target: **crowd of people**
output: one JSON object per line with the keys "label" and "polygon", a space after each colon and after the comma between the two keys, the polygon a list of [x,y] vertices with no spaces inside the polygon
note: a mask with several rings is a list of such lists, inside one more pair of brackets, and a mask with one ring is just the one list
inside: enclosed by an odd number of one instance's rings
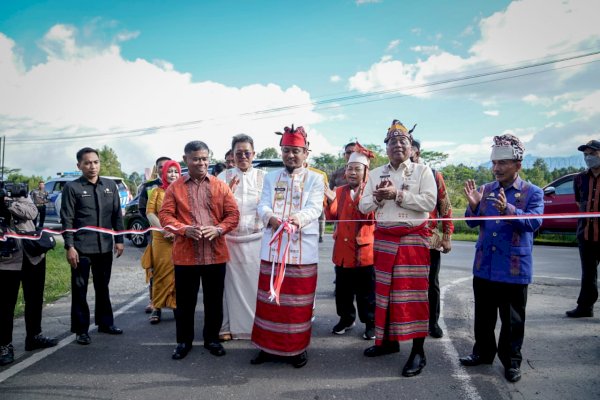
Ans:
{"label": "crowd of people", "polygon": [[[180,164],[164,156],[155,161],[158,178],[143,185],[139,206],[155,229],[141,261],[150,289],[149,322],[160,323],[163,308],[174,309],[176,345],[171,358],[181,360],[191,351],[195,335],[195,314],[198,293],[202,285],[204,318],[202,335],[205,347],[214,357],[227,354],[223,343],[232,339],[249,340],[259,350],[250,362],[254,365],[272,361],[287,362],[299,369],[307,364],[315,302],[320,243],[322,239],[324,217],[335,223],[332,259],[335,270],[335,301],[338,320],[331,332],[340,336],[356,326],[356,316],[364,326],[363,338],[375,343],[363,351],[366,357],[377,357],[399,352],[399,342],[411,340],[412,348],[401,374],[407,377],[419,375],[426,366],[425,337],[441,338],[439,277],[441,254],[452,250],[452,209],[442,174],[421,162],[421,144],[401,121],[394,120],[383,139],[389,163],[370,171],[373,153],[356,141],[344,146],[346,165],[329,176],[308,165],[309,143],[304,128],[291,126],[278,133],[284,168],[267,173],[252,166],[255,153],[253,138],[242,133],[233,137],[224,170],[216,175],[209,174],[210,148],[200,140],[186,144],[183,157],[189,173],[182,175]],[[521,378],[521,349],[523,345],[528,286],[533,278],[533,233],[540,227],[544,206],[542,189],[518,177],[525,149],[520,139],[511,134],[494,137],[491,158],[495,181],[478,186],[471,179],[464,183],[464,194],[469,204],[465,213],[469,227],[480,227],[473,265],[474,321],[474,344],[472,352],[458,361],[466,367],[492,363],[497,354],[504,368],[507,381],[516,382]],[[65,186],[60,212],[64,230],[93,226],[101,229],[64,233],[67,260],[72,270],[71,328],[78,344],[89,345],[90,312],[86,297],[90,270],[96,295],[95,322],[100,333],[116,335],[124,332],[114,324],[109,289],[113,253],[118,258],[123,252],[123,236],[106,233],[102,229],[123,230],[118,191],[113,181],[99,177],[100,163],[97,150],[86,147],[77,152],[77,165],[83,175]],[[13,362],[12,321],[16,289],[21,279],[25,292],[27,331],[26,350],[54,346],[57,340],[41,335],[41,303],[44,269],[35,266],[45,260],[16,254],[10,263],[0,262],[0,323],[0,364]],[[580,218],[578,234],[582,264],[582,285],[577,308],[566,313],[568,317],[591,317],[597,297],[597,267],[600,259],[598,218]],[[600,189],[600,141],[593,140],[579,147],[589,168],[575,178],[576,197],[582,212],[598,212]],[[44,188],[40,185],[33,198],[14,203],[9,210],[17,221],[43,220]],[[502,324],[497,342],[494,331],[498,313]]]}

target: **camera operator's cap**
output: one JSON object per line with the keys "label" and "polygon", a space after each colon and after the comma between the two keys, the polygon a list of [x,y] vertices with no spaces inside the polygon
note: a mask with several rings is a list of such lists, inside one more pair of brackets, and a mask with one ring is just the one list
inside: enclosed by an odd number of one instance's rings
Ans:
{"label": "camera operator's cap", "polygon": [[511,134],[505,134],[500,136],[495,136],[493,139],[494,143],[490,158],[492,161],[503,160],[523,160],[524,151],[525,149],[523,144],[519,138]]}
{"label": "camera operator's cap", "polygon": [[283,132],[276,132],[277,135],[281,135],[280,146],[287,146],[309,148],[309,143],[307,140],[307,135],[303,127],[301,126],[294,128],[293,123],[291,127],[285,127]]}
{"label": "camera operator's cap", "polygon": [[591,140],[585,144],[578,147],[578,150],[583,152],[584,151],[587,149],[596,150],[600,150],[600,141],[598,140]]}

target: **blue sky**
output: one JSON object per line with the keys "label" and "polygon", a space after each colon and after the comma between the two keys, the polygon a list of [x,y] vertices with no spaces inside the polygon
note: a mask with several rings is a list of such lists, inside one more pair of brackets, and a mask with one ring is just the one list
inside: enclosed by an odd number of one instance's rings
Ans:
{"label": "blue sky", "polygon": [[[510,131],[525,140],[528,153],[540,156],[575,155],[577,145],[600,135],[600,55],[585,55],[600,51],[600,26],[594,16],[600,15],[600,3],[593,0],[462,1],[458,2],[428,1],[101,1],[5,1],[0,3],[0,132],[8,137],[6,165],[45,175],[74,168],[74,154],[79,147],[110,145],[118,154],[125,172],[141,171],[160,155],[179,157],[187,140],[202,139],[221,159],[235,133],[244,132],[254,136],[257,150],[278,145],[273,132],[293,123],[307,127],[314,154],[339,152],[344,143],[355,138],[364,143],[382,144],[387,126],[396,117],[407,125],[418,124],[415,134],[427,149],[450,153],[449,161],[475,165],[488,159],[492,136]],[[20,149],[32,155],[34,160],[20,166]],[[579,58],[531,68],[536,63],[580,56]],[[463,78],[487,72],[493,75],[467,80]],[[502,73],[506,68],[528,68]],[[282,111],[260,112],[282,107]],[[436,84],[447,79],[453,83]]]}

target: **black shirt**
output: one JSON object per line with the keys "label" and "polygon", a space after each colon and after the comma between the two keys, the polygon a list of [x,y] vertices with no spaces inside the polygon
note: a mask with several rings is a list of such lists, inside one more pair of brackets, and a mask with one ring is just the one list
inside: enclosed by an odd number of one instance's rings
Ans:
{"label": "black shirt", "polygon": [[[115,182],[107,178],[98,178],[97,184],[92,184],[83,176],[66,184],[62,192],[62,197],[60,215],[63,229],[81,228],[87,226],[92,226],[117,230],[123,230],[123,222],[118,189]],[[67,232],[63,234],[65,242],[65,248],[75,247],[78,252],[85,254],[95,254],[111,252],[113,247],[113,235],[84,230],[76,233]],[[115,243],[123,243],[123,235],[118,235],[114,237]]]}

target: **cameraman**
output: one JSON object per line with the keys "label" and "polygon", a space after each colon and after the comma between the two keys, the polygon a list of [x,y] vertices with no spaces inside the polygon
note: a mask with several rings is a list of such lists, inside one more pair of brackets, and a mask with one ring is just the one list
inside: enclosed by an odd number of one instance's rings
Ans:
{"label": "cameraman", "polygon": [[[46,268],[46,261],[45,254],[38,256],[32,256],[23,250],[23,246],[20,240],[16,240],[14,249],[4,253],[0,261],[0,365],[6,365],[14,361],[14,349],[12,345],[13,318],[20,284],[22,283],[25,306],[25,318],[26,330],[25,351],[31,351],[37,349],[56,346],[58,340],[41,335],[41,321]],[[6,229],[19,232],[31,232],[36,230],[33,221],[38,213],[37,208],[27,195],[27,188],[20,188],[17,192],[15,198],[5,197],[0,199],[0,213]]]}

